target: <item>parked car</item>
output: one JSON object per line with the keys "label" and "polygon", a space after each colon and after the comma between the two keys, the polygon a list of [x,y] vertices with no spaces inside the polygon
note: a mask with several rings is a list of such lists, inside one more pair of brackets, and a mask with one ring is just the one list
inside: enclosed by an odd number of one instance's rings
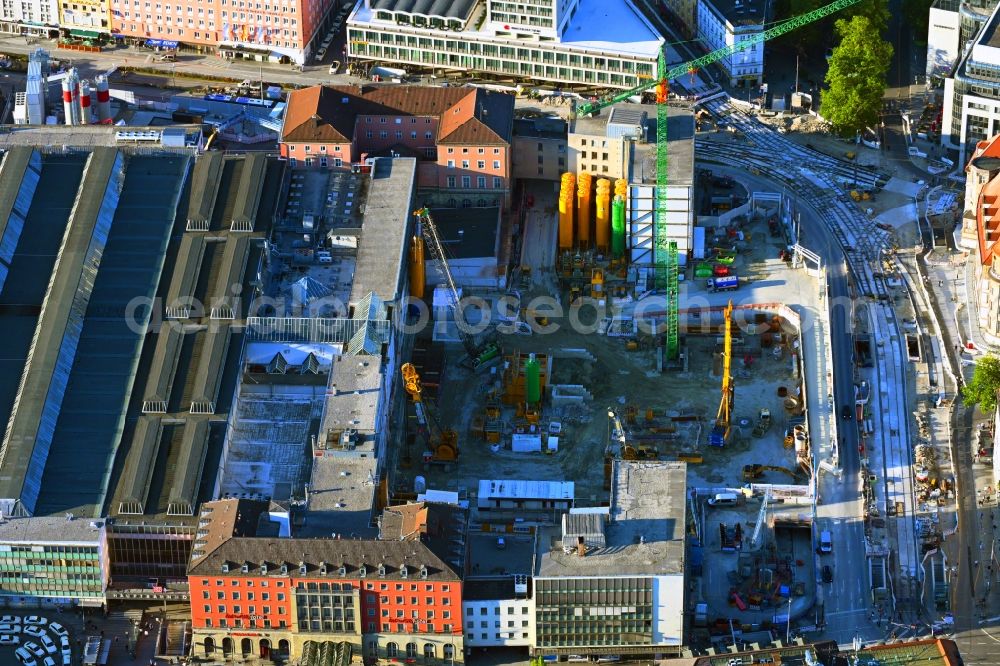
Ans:
{"label": "parked car", "polygon": [[46,654],[46,650],[36,643],[32,642],[26,642],[23,647],[27,648],[27,650],[39,658],[43,658]]}
{"label": "parked car", "polygon": [[59,651],[57,647],[50,637],[47,634],[40,637],[40,640],[42,645],[48,654],[54,654]]}
{"label": "parked car", "polygon": [[62,650],[62,660],[64,666],[70,666],[72,661],[72,657],[71,648],[64,646]]}
{"label": "parked car", "polygon": [[48,620],[46,618],[39,616],[29,616],[24,618],[23,623],[29,625],[44,625],[48,624]]}
{"label": "parked car", "polygon": [[21,618],[17,616],[3,615],[5,616],[0,617],[0,624],[20,624]]}
{"label": "parked car", "polygon": [[68,637],[68,632],[60,623],[52,622],[49,626],[49,630],[56,635],[60,637]]}
{"label": "parked car", "polygon": [[825,565],[822,569],[822,579],[824,583],[832,583],[833,579],[833,571],[831,565]]}
{"label": "parked car", "polygon": [[37,663],[26,647],[23,646],[15,651],[15,655],[24,666],[37,666]]}
{"label": "parked car", "polygon": [[16,634],[21,632],[21,626],[18,624],[0,624],[0,633],[5,634]]}
{"label": "parked car", "polygon": [[5,634],[0,635],[0,645],[15,645],[19,644],[20,640],[19,635]]}
{"label": "parked car", "polygon": [[54,659],[50,656],[46,656],[43,660],[43,666],[56,666],[56,663]]}
{"label": "parked car", "polygon": [[29,625],[24,628],[23,632],[28,635],[35,637],[40,637],[45,635],[45,629],[39,626],[35,625]]}

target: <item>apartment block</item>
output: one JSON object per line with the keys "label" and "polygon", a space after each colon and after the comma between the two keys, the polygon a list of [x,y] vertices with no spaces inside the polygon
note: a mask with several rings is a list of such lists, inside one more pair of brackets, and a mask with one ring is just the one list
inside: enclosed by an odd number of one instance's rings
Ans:
{"label": "apartment block", "polygon": [[336,0],[267,0],[257,3],[245,3],[241,0],[177,0],[176,4],[152,4],[143,0],[110,0],[114,32],[132,40],[149,42],[152,46],[164,40],[203,52],[257,60],[266,59],[286,60],[298,64],[304,64],[307,57],[318,48],[317,42],[322,40],[324,27],[330,12],[336,5]]}
{"label": "apartment block", "polygon": [[[767,18],[766,13],[770,3],[765,0],[700,0],[697,12],[697,35],[709,52],[737,44],[742,41],[754,38],[765,29]],[[730,78],[730,85],[758,86],[763,80],[764,62],[764,44],[757,43],[742,51],[732,54],[717,62]]]}

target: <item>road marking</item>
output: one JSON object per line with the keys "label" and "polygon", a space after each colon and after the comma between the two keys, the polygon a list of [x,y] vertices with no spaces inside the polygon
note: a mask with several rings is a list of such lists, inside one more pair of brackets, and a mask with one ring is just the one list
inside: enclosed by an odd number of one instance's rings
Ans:
{"label": "road marking", "polygon": [[845,615],[864,613],[868,612],[868,608],[859,608],[857,609],[853,609],[841,611],[831,612],[825,613],[825,617],[835,617]]}
{"label": "road marking", "polygon": [[997,638],[988,633],[985,629],[980,628],[980,631],[986,636],[996,643],[1000,643],[1000,639]]}

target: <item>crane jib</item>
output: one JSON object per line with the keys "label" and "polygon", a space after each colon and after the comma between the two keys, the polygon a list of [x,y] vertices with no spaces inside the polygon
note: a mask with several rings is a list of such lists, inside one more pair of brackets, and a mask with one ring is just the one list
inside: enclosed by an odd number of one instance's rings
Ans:
{"label": "crane jib", "polygon": [[761,32],[757,33],[735,43],[667,70],[658,65],[658,76],[631,89],[607,98],[582,104],[577,109],[580,114],[588,115],[606,107],[651,90],[664,81],[668,82],[747,49],[754,45],[774,38],[835,13],[860,2],[862,0],[837,0],[815,10],[788,19]]}

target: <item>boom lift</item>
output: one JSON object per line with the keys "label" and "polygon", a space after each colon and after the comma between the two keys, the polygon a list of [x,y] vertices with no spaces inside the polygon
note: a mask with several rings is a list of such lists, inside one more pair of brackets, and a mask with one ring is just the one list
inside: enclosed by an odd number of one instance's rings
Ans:
{"label": "boom lift", "polygon": [[722,382],[722,395],[715,425],[710,434],[709,445],[721,447],[729,440],[731,417],[733,408],[735,388],[731,371],[732,347],[732,337],[731,333],[732,321],[731,317],[733,309],[732,301],[730,301],[724,311],[725,324],[724,329]]}
{"label": "boom lift", "polygon": [[423,455],[424,463],[450,463],[457,460],[459,453],[457,432],[453,430],[446,430],[442,429],[429,405],[423,401],[423,390],[419,375],[413,363],[406,363],[401,366],[401,372],[404,382],[404,388],[412,398],[420,430],[427,443],[428,449]]}
{"label": "boom lift", "polygon": [[449,265],[439,233],[427,207],[416,210],[414,214],[418,219],[418,225],[431,257],[439,262],[452,298],[452,305],[455,315],[456,329],[473,367],[477,367],[486,361],[496,357],[499,353],[499,347],[494,339],[495,331],[492,327],[478,340],[469,330],[471,326],[465,318],[465,310],[461,305],[459,292]]}
{"label": "boom lift", "polygon": [[668,301],[667,332],[666,348],[668,359],[675,360],[679,354],[678,301],[678,256],[677,243],[667,239],[668,179],[667,103],[669,95],[669,82],[686,74],[695,74],[700,68],[746,50],[757,44],[784,34],[858,3],[861,0],[837,0],[822,7],[779,23],[768,29],[683,64],[668,69],[664,50],[659,53],[655,78],[623,92],[580,105],[577,110],[580,114],[589,115],[609,106],[655,89],[657,109],[656,142],[656,195],[653,234],[653,260],[656,288],[666,288]]}
{"label": "boom lift", "polygon": [[628,440],[628,435],[620,418],[614,410],[608,408],[609,428],[609,435],[605,453],[604,465],[605,489],[610,489],[613,465],[614,460],[635,460],[639,458],[638,451]]}

